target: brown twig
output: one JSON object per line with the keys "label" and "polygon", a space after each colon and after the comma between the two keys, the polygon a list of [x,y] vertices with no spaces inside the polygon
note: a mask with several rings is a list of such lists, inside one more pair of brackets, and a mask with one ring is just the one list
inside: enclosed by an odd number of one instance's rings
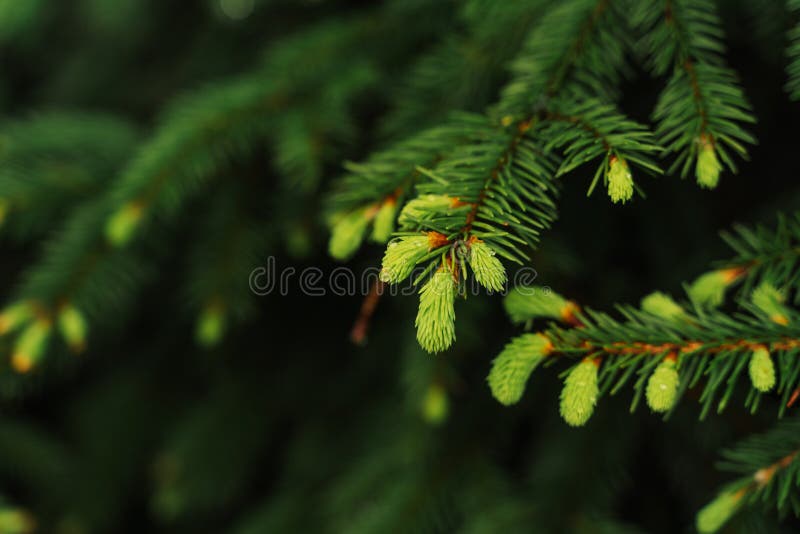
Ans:
{"label": "brown twig", "polygon": [[358,316],[351,331],[350,336],[351,341],[357,345],[363,345],[365,342],[371,318],[374,313],[381,296],[382,296],[385,284],[377,278],[372,285],[369,292],[363,302]]}

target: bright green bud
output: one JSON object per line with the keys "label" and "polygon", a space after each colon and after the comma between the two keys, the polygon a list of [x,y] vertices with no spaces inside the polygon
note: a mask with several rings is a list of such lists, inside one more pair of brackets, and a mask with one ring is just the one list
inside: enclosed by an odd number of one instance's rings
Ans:
{"label": "bright green bud", "polygon": [[13,304],[3,310],[0,314],[0,335],[3,335],[16,329],[32,319],[34,315],[34,307],[30,301],[22,301]]}
{"label": "bright green bud", "polygon": [[445,389],[440,384],[431,384],[427,390],[422,405],[422,416],[425,421],[433,425],[441,424],[447,417],[449,410],[449,400]]}
{"label": "bright green bud", "polygon": [[587,422],[594,410],[599,392],[598,381],[598,372],[599,362],[592,359],[586,358],[572,369],[568,375],[561,393],[560,412],[563,419],[571,426],[582,426]]}
{"label": "bright green bud", "polygon": [[668,295],[660,292],[653,292],[642,299],[641,304],[641,309],[646,312],[659,317],[670,320],[675,320],[684,317],[686,313],[684,309]]}
{"label": "bright green bud", "polygon": [[218,344],[222,338],[224,334],[226,326],[226,316],[221,306],[212,304],[205,307],[198,319],[196,325],[195,334],[195,338],[198,344],[206,348],[212,347]]}
{"label": "bright green bud", "polygon": [[520,286],[511,290],[504,300],[504,307],[511,320],[516,323],[523,323],[534,318],[545,318],[562,319],[576,307],[561,296],[547,288],[535,286]]}
{"label": "bright green bud", "polygon": [[719,495],[712,501],[699,511],[696,521],[696,525],[699,532],[703,534],[710,534],[715,532],[723,526],[738,509],[741,502],[741,494],[733,492],[727,492]]}
{"label": "bright green bud", "polygon": [[37,320],[23,331],[18,338],[15,344],[11,360],[11,364],[14,369],[21,373],[28,372],[41,358],[45,350],[52,330],[50,321],[44,320]]}
{"label": "bright green bud", "polygon": [[620,202],[624,203],[632,197],[634,189],[632,175],[627,163],[624,159],[612,156],[610,161],[608,170],[606,174],[608,191],[609,196],[614,203]]}
{"label": "bright green bud", "polygon": [[776,380],[774,364],[771,358],[768,350],[764,347],[757,347],[752,354],[749,363],[749,374],[753,387],[761,392],[768,392],[775,386]]}
{"label": "bright green bud", "polygon": [[679,376],[676,367],[676,363],[673,357],[668,357],[658,365],[648,380],[646,391],[646,397],[649,407],[655,412],[668,412],[674,405],[677,397],[677,393],[679,382]]}
{"label": "bright green bud", "polygon": [[526,384],[532,372],[548,354],[552,353],[552,343],[544,334],[524,334],[512,340],[493,361],[492,368],[487,379],[493,395],[499,402],[505,405],[515,404],[520,400],[524,392]]}
{"label": "bright green bud", "polygon": [[343,216],[334,224],[329,244],[329,252],[332,257],[339,260],[346,260],[354,254],[363,240],[365,232],[369,222],[369,218],[367,216],[366,209],[362,208]]}
{"label": "bright green bud", "polygon": [[140,203],[136,202],[129,202],[123,206],[109,218],[106,224],[105,231],[107,239],[113,246],[122,246],[129,242],[137,228],[143,216],[143,209]]}
{"label": "bright green bud", "polygon": [[431,353],[437,353],[449,348],[455,338],[455,319],[454,304],[456,285],[453,275],[448,268],[442,267],[437,271],[423,287],[420,292],[420,301],[419,308],[415,323],[417,330],[417,339],[422,348]]}
{"label": "bright green bud", "polygon": [[80,311],[73,306],[66,306],[59,311],[58,319],[58,323],[61,334],[72,351],[76,352],[82,352],[85,348],[88,328],[86,320]]}
{"label": "bright green bud", "polygon": [[483,242],[475,239],[470,245],[469,262],[475,275],[476,280],[487,289],[498,292],[502,290],[507,279],[505,269],[493,250]]}
{"label": "bright green bud", "polygon": [[0,228],[3,224],[10,210],[10,204],[8,200],[0,198]]}
{"label": "bright green bud", "polygon": [[419,260],[429,252],[429,238],[426,234],[418,236],[406,236],[390,242],[387,246],[382,263],[382,268],[380,274],[381,281],[389,283],[396,283],[402,281],[410,275]]}
{"label": "bright green bud", "polygon": [[688,289],[688,294],[692,301],[702,306],[712,308],[719,306],[724,300],[725,292],[729,285],[739,277],[741,270],[734,268],[730,269],[723,269],[709,272],[702,275],[695,280]]}
{"label": "bright green bud", "polygon": [[765,281],[758,286],[753,292],[751,298],[754,305],[761,311],[769,316],[771,320],[779,324],[784,325],[788,324],[789,311],[783,304],[785,300],[785,295],[770,283]]}
{"label": "bright green bud", "polygon": [[449,211],[455,204],[455,199],[445,195],[438,195],[429,194],[422,195],[406,203],[399,216],[398,223],[402,226],[417,226],[417,220],[425,219],[427,214],[436,213],[444,213]]}
{"label": "bright green bud", "polygon": [[19,509],[5,507],[0,509],[0,533],[7,534],[28,534],[34,532],[36,524],[35,520],[26,512]]}
{"label": "bright green bud", "polygon": [[394,198],[390,198],[383,203],[378,210],[373,223],[373,231],[371,237],[372,242],[384,243],[389,240],[394,229],[394,223],[397,211],[397,204]]}
{"label": "bright green bud", "polygon": [[696,177],[698,185],[704,188],[713,189],[718,185],[719,178],[722,168],[720,164],[714,147],[712,143],[706,141],[702,143],[698,154],[696,166]]}

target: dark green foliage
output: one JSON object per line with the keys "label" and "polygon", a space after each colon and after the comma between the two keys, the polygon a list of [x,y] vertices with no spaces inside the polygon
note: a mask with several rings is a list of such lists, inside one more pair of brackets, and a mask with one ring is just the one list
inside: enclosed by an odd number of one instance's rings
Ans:
{"label": "dark green foliage", "polygon": [[555,163],[552,158],[537,149],[537,143],[523,133],[509,131],[499,136],[490,124],[477,124],[473,134],[474,143],[460,147],[441,163],[431,170],[421,171],[429,179],[417,186],[419,194],[447,195],[471,206],[466,209],[457,209],[447,213],[436,213],[419,224],[420,229],[436,231],[447,236],[453,236],[463,232],[487,241],[500,254],[511,259],[520,260],[514,253],[518,247],[514,242],[534,245],[537,241],[540,230],[546,228],[555,216],[555,184],[549,183],[549,177],[555,172]]}
{"label": "dark green foliage", "polygon": [[[258,0],[25,0],[0,0],[0,245],[0,401],[0,532],[74,534],[142,532],[255,534],[265,532],[674,532],[684,530],[721,480],[710,466],[714,451],[785,416],[775,429],[724,454],[749,497],[733,502],[732,528],[777,532],[777,519],[748,504],[777,506],[788,530],[798,510],[795,403],[800,381],[798,257],[800,214],[779,219],[777,226],[738,226],[726,239],[735,252],[673,302],[662,293],[640,307],[620,306],[611,314],[579,308],[575,301],[602,309],[660,287],[671,290],[714,256],[713,234],[732,220],[769,220],[756,207],[795,213],[794,108],[776,96],[784,82],[789,98],[799,96],[797,1],[715,3],[708,0],[386,0],[381,2]],[[546,300],[505,300],[514,323],[538,328],[511,341],[500,297],[461,298],[534,280]],[[374,277],[391,278],[387,266],[423,297],[416,340],[409,301]],[[359,279],[355,292],[331,288],[329,275],[380,263],[384,270]],[[558,418],[559,379],[572,370],[563,410],[572,424],[582,423],[600,401],[586,429],[567,428]],[[675,180],[692,172],[704,188],[715,187],[723,168],[743,173],[711,193]],[[249,284],[257,268],[271,268],[272,293],[257,296]],[[623,411],[643,401],[668,417]]]}
{"label": "dark green foliage", "polygon": [[[538,339],[550,344],[547,351],[535,354],[546,365],[555,364],[562,357],[579,359],[581,367],[591,358],[598,366],[599,397],[618,394],[630,383],[635,388],[630,411],[635,410],[647,391],[648,403],[654,411],[673,412],[680,397],[691,391],[699,392],[701,420],[714,408],[719,414],[726,408],[748,374],[752,383],[747,389],[744,405],[754,413],[771,389],[780,398],[779,416],[793,405],[800,390],[800,333],[797,329],[800,317],[796,311],[783,306],[784,294],[777,287],[797,291],[794,268],[798,260],[796,215],[780,218],[776,230],[737,228],[737,236],[727,239],[739,256],[725,263],[725,269],[704,275],[688,288],[690,296],[717,277],[723,290],[747,275],[748,282],[741,286],[735,300],[737,311],[718,311],[696,302],[676,302],[661,294],[657,305],[645,298],[641,310],[631,306],[617,306],[617,316],[589,310],[575,313],[575,319],[568,328],[553,324],[536,335]],[[792,421],[726,455],[738,472],[764,470],[726,490],[698,516],[698,528],[703,532],[715,530],[744,504],[763,500],[775,503],[781,511],[790,503],[796,515],[800,512],[796,499],[798,439],[785,439],[797,431],[796,421]],[[539,288],[515,291],[507,298],[512,320],[518,322],[541,318],[542,303],[555,301]],[[666,406],[659,403],[650,390],[663,362],[671,362],[678,375],[675,396]],[[496,365],[488,376],[494,396],[503,404],[509,404],[505,390],[513,387],[517,401],[530,371],[520,378],[501,372]],[[511,342],[496,361],[503,359],[514,348],[517,360],[526,356],[522,348],[531,334],[524,334]],[[753,291],[752,280],[759,280],[760,286]],[[557,306],[565,305],[564,299],[557,299]],[[564,391],[573,386],[568,379]]]}
{"label": "dark green foliage", "polygon": [[734,494],[736,501],[735,509],[730,512],[735,513],[740,507],[761,505],[766,508],[776,508],[782,517],[789,512],[800,515],[800,501],[797,497],[797,490],[800,471],[800,462],[797,457],[800,453],[800,423],[796,418],[779,422],[771,431],[750,437],[735,446],[722,452],[722,461],[717,465],[721,470],[738,474],[743,476],[722,489],[721,494]]}
{"label": "dark green foliage", "polygon": [[72,205],[83,202],[104,190],[112,180],[118,164],[130,156],[138,137],[133,126],[115,117],[101,115],[47,113],[5,124],[0,142],[0,224],[5,232],[20,240],[38,237],[57,222]]}
{"label": "dark green foliage", "polygon": [[[636,393],[632,402],[632,410],[641,401],[648,379],[657,365],[670,355],[677,357],[677,366],[682,377],[679,395],[692,387],[701,386],[702,418],[713,406],[720,412],[728,405],[755,349],[761,346],[766,347],[777,361],[778,392],[783,400],[779,411],[783,413],[791,396],[800,385],[800,361],[797,357],[800,347],[794,342],[800,335],[796,328],[800,321],[796,311],[785,307],[785,318],[762,313],[751,301],[754,293],[752,283],[744,283],[732,299],[740,309],[733,311],[719,311],[686,301],[673,304],[680,313],[666,314],[645,307],[617,306],[618,316],[586,309],[577,313],[578,328],[574,322],[569,328],[553,325],[542,332],[553,344],[553,351],[571,357],[597,356],[603,359],[599,375],[601,395],[619,393],[628,382],[633,382]],[[780,217],[777,230],[759,228],[757,234],[743,227],[738,228],[739,239],[727,239],[740,256],[723,263],[726,269],[721,273],[730,273],[726,286],[737,283],[741,277],[769,282],[772,286],[795,290],[792,267],[798,262],[795,215],[790,218]],[[522,298],[515,293],[506,299],[531,300],[531,310],[537,310],[536,303],[549,298],[533,287]],[[511,317],[516,323],[539,318],[539,313],[521,314],[522,303],[514,306]],[[744,403],[755,412],[761,399],[759,392],[752,388]],[[545,358],[546,364],[554,363],[557,358]],[[747,249],[746,240],[758,250]]]}
{"label": "dark green foliage", "polygon": [[769,280],[778,288],[795,290],[794,294],[795,302],[800,298],[800,294],[797,290],[800,286],[799,258],[796,253],[800,238],[800,214],[795,213],[789,216],[779,215],[775,228],[764,225],[759,225],[753,228],[743,225],[736,225],[733,232],[723,232],[722,236],[725,241],[736,254],[731,260],[717,263],[721,267],[737,266],[747,265],[744,293],[750,290],[760,281]]}
{"label": "dark green foliage", "polygon": [[669,171],[687,176],[698,157],[698,150],[709,142],[727,168],[735,172],[736,166],[731,150],[741,157],[747,157],[746,144],[754,143],[755,139],[744,129],[743,124],[754,122],[750,107],[739,87],[735,73],[725,65],[723,35],[714,4],[709,0],[649,0],[637,3],[636,23],[644,33],[640,45],[650,55],[649,61],[654,74],[669,77],[652,116],[657,123],[656,134],[666,153],[676,155]]}
{"label": "dark green foliage", "polygon": [[[788,73],[788,80],[786,85],[786,89],[795,101],[800,95],[800,22],[797,22],[787,34],[789,43],[787,49],[787,55],[789,62],[787,69]],[[787,11],[792,15],[796,16],[800,8],[800,3],[796,0],[787,0]]]}

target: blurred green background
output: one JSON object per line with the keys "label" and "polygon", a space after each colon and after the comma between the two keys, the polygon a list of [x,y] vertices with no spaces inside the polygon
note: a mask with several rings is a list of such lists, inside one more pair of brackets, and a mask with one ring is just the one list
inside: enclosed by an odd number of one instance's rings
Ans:
{"label": "blurred green background", "polygon": [[[512,2],[285,0],[0,0],[0,126],[0,159],[7,129],[51,112],[101,114],[115,119],[113,150],[84,154],[100,186],[69,196],[54,189],[30,207],[30,228],[0,235],[0,295],[10,300],[30,271],[38,268],[76,210],[114,180],[169,118],[170,102],[212,84],[222,84],[265,68],[262,82],[282,88],[271,112],[255,119],[262,130],[183,203],[179,214],[151,223],[124,263],[139,278],[99,290],[112,297],[125,286],[131,296],[99,312],[105,320],[91,323],[89,351],[77,357],[55,347],[46,364],[27,376],[9,369],[10,341],[0,340],[0,497],[7,510],[25,509],[41,532],[209,532],[690,532],[695,514],[725,479],[713,466],[719,448],[770,425],[778,400],[770,399],[755,417],[737,405],[700,423],[691,397],[667,423],[643,409],[629,415],[630,390],[603,401],[586,428],[570,429],[557,417],[558,373],[536,373],[521,404],[506,409],[492,399],[485,381],[491,360],[514,332],[497,297],[481,296],[457,303],[457,344],[438,357],[422,354],[414,338],[415,296],[383,297],[377,307],[365,346],[354,346],[348,337],[364,296],[307,296],[292,284],[288,295],[254,296],[247,289],[249,271],[276,257],[277,267],[319,267],[327,276],[337,265],[327,257],[324,200],[345,159],[358,160],[391,141],[435,123],[453,109],[481,110],[494,101],[531,15]],[[780,2],[722,2],[731,65],[738,71],[759,122],[753,129],[759,142],[737,175],[725,174],[717,191],[706,191],[673,176],[638,180],[648,197],[617,207],[601,194],[585,198],[590,175],[571,174],[564,185],[559,220],[532,258],[538,281],[583,304],[608,310],[615,302],[635,302],[655,288],[678,294],[682,284],[728,253],[717,232],[736,222],[774,222],[775,212],[796,207],[798,107],[783,94],[785,19]],[[194,339],[200,288],[215,264],[233,263],[231,316],[223,342],[207,350]],[[631,117],[646,123],[661,83],[637,70],[626,84],[621,106]],[[227,213],[246,213],[259,243],[241,255],[217,246],[232,236],[224,227]],[[778,532],[772,516],[745,515],[732,529]],[[383,249],[372,244],[348,264],[357,272],[377,265]]]}

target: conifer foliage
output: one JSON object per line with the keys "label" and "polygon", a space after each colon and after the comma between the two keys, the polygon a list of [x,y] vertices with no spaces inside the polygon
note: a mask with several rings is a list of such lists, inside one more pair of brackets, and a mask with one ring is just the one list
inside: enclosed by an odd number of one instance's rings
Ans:
{"label": "conifer foliage", "polygon": [[[588,193],[601,182],[614,204],[631,200],[638,185],[633,175],[662,174],[660,157],[668,157],[670,170],[684,175],[694,167],[698,184],[709,189],[717,185],[723,165],[735,172],[735,157],[747,157],[745,145],[755,141],[745,128],[754,119],[734,73],[724,65],[722,31],[711,2],[636,2],[632,12],[624,2],[572,0],[555,5],[534,22],[510,68],[511,75],[497,102],[487,107],[483,115],[457,118],[444,132],[434,129],[384,150],[373,161],[349,167],[357,172],[343,177],[334,196],[335,215],[330,250],[335,258],[347,259],[365,236],[365,228],[384,203],[403,199],[397,230],[407,235],[434,232],[441,236],[425,255],[399,257],[386,252],[383,272],[408,270],[421,263],[430,272],[439,258],[449,258],[455,271],[462,270],[476,238],[503,260],[521,263],[555,218],[561,177],[586,164],[597,165]],[[620,113],[616,104],[624,74],[631,69],[628,58],[636,48],[648,51],[645,63],[656,76],[670,75],[652,115],[657,126],[655,132]],[[451,329],[452,314],[419,314],[417,328]],[[450,344],[426,344],[420,336],[423,348],[437,352]],[[505,278],[503,265],[493,265],[494,279]],[[484,284],[476,271],[476,280],[493,291],[496,287]],[[399,282],[388,274],[384,281]],[[434,136],[438,143],[424,142]]]}
{"label": "conifer foliage", "polygon": [[[682,303],[659,291],[643,298],[640,307],[619,306],[615,315],[584,309],[541,287],[516,287],[506,298],[506,311],[513,322],[551,321],[549,328],[534,334],[526,333],[512,340],[494,361],[487,380],[494,396],[504,405],[519,402],[532,371],[541,363],[548,365],[563,359],[578,359],[565,373],[560,412],[565,422],[576,427],[588,423],[599,397],[618,394],[630,383],[634,390],[631,407],[633,411],[644,396],[651,411],[669,416],[687,390],[700,391],[701,419],[713,409],[721,413],[728,405],[742,382],[746,383],[744,405],[755,413],[765,395],[773,393],[780,397],[779,416],[796,402],[800,389],[800,350],[797,312],[785,303],[789,295],[798,292],[797,275],[800,213],[787,218],[781,217],[775,230],[741,228],[727,239],[739,255],[686,285],[687,297]],[[700,532],[715,532],[744,504],[757,502],[760,496],[783,509],[792,501],[796,513],[797,478],[795,474],[798,437],[779,442],[795,430],[796,416],[763,438],[754,438],[752,448],[728,454],[749,465],[758,460],[764,465],[754,467],[752,478],[740,481],[734,489],[727,489],[698,514],[697,525]],[[778,492],[770,494],[774,476],[783,473]],[[762,458],[789,447],[770,463]],[[729,312],[718,309],[728,301]],[[757,449],[764,452],[755,461]]]}
{"label": "conifer foliage", "polygon": [[[740,477],[715,491],[685,490],[699,532],[716,532],[750,513],[761,530],[777,525],[765,509],[800,518],[800,309],[800,213],[783,190],[768,191],[778,221],[737,226],[722,236],[732,252],[678,289],[648,282],[645,296],[611,308],[591,299],[629,289],[588,269],[603,242],[632,270],[658,263],[632,243],[665,248],[680,269],[697,263],[689,250],[703,227],[721,220],[722,197],[775,171],[775,150],[751,167],[761,134],[784,147],[791,142],[769,132],[777,117],[757,124],[759,85],[736,72],[749,62],[778,71],[787,102],[800,99],[800,0],[727,3],[710,0],[415,0],[292,2],[286,0],[110,1],[0,0],[0,116],[0,403],[0,533],[189,532],[637,532],[642,518],[626,477],[656,413],[668,437],[689,434],[681,409],[711,426],[734,414],[744,419],[713,436],[728,443],[719,467]],[[367,347],[337,346],[349,300],[287,294],[284,286],[263,300],[254,295],[254,269],[275,258],[289,267],[379,267],[350,337],[362,346],[380,298],[393,324],[378,324]],[[682,470],[706,461],[675,440],[658,443],[682,493]],[[413,287],[415,312],[383,294],[403,286]],[[515,276],[541,264],[546,277],[524,284]],[[753,428],[753,435],[732,446],[732,429]],[[731,200],[729,213],[756,220]],[[753,31],[730,31],[751,16]],[[637,414],[619,416],[619,397]]]}

